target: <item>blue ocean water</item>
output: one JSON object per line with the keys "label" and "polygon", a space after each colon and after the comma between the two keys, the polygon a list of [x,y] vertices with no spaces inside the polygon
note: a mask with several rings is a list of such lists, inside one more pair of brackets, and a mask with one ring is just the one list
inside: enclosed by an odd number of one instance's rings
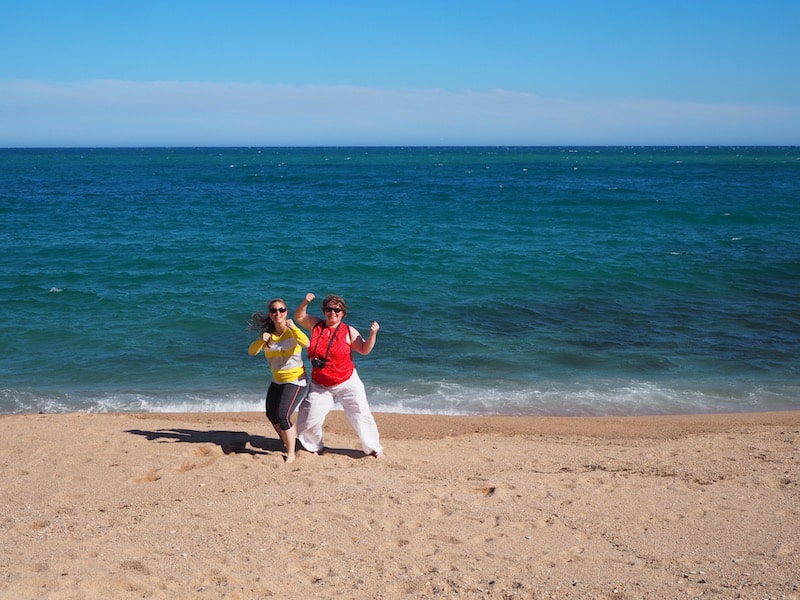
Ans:
{"label": "blue ocean water", "polygon": [[261,410],[269,377],[265,360],[247,356],[249,316],[278,295],[293,308],[307,292],[343,294],[348,303],[347,321],[365,333],[374,319],[382,325],[373,354],[355,358],[375,411],[457,414],[561,415],[634,415],[800,409],[800,148],[575,147],[571,148],[376,148],[0,149],[0,412]]}

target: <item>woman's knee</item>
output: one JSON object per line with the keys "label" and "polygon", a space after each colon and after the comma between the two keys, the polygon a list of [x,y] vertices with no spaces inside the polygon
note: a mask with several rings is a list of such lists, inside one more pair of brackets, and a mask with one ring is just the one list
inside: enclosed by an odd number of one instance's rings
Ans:
{"label": "woman's knee", "polygon": [[276,424],[279,426],[282,431],[287,431],[294,426],[291,420],[289,415],[280,418]]}
{"label": "woman's knee", "polygon": [[272,407],[268,405],[265,413],[268,420],[272,425],[278,425],[280,421],[278,414],[278,412],[275,407]]}

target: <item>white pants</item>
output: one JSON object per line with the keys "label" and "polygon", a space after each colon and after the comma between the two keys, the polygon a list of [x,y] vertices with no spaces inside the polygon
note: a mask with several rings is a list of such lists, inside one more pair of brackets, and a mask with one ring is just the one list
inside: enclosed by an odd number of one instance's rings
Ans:
{"label": "white pants", "polygon": [[359,437],[364,454],[383,453],[376,422],[369,407],[364,386],[355,369],[350,379],[340,384],[328,388],[311,381],[308,396],[300,405],[297,420],[297,436],[304,448],[310,452],[320,452],[323,448],[323,425],[325,418],[333,407],[335,400],[339,401],[349,422]]}

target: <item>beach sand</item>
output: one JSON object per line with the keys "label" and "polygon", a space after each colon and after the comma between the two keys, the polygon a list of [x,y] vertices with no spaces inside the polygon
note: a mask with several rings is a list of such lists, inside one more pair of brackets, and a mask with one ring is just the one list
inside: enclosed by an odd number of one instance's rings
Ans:
{"label": "beach sand", "polygon": [[301,451],[295,463],[286,464],[274,432],[262,414],[41,414],[0,416],[0,598],[364,598],[800,598],[800,411],[781,413],[615,418],[461,417],[376,414],[387,456],[381,461],[361,454],[357,438],[340,412],[332,412],[326,426],[326,452],[318,457]]}

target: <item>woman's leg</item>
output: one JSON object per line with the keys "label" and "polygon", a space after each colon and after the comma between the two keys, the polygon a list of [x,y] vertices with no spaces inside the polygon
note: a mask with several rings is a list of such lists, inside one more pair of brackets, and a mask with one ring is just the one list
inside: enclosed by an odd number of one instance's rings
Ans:
{"label": "woman's leg", "polygon": [[287,454],[285,461],[286,463],[290,463],[294,461],[296,457],[295,453],[297,436],[296,433],[296,428],[294,425],[287,429],[286,430],[282,429],[280,424],[273,424],[275,430],[286,449]]}
{"label": "woman's leg", "polygon": [[282,392],[282,385],[271,381],[266,395],[265,406],[265,415],[274,428],[280,439],[279,416],[279,411]]}
{"label": "woman's leg", "polygon": [[293,425],[290,429],[283,431],[284,437],[284,444],[286,445],[287,449],[286,463],[293,463],[296,457],[296,443],[297,437],[296,426]]}
{"label": "woman's leg", "polygon": [[279,384],[272,382],[267,393],[266,404],[266,415],[285,447],[287,453],[286,462],[291,462],[295,459],[296,431],[290,419],[306,388],[290,384]]}
{"label": "woman's leg", "polygon": [[359,437],[364,453],[368,455],[374,454],[378,458],[383,458],[383,449],[380,442],[378,429],[367,400],[365,388],[356,371],[354,371],[350,379],[336,388],[336,393],[348,420]]}
{"label": "woman's leg", "polygon": [[326,416],[333,406],[334,401],[333,396],[326,388],[311,382],[309,394],[302,402],[298,411],[297,430],[297,438],[301,443],[304,449],[313,453],[317,453],[323,449],[323,434],[322,427]]}
{"label": "woman's leg", "polygon": [[291,464],[295,459],[296,438],[297,432],[296,428],[293,424],[291,418],[303,398],[306,391],[306,387],[292,384],[285,384],[282,392],[279,410],[278,414],[279,422],[276,429],[287,450],[286,462]]}

